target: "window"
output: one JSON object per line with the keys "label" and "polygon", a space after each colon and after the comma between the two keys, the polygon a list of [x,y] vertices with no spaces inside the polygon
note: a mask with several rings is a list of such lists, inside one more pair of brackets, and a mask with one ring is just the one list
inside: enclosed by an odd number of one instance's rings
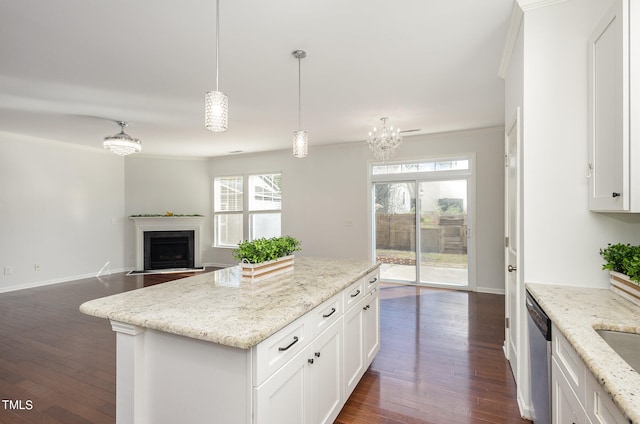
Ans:
{"label": "window", "polygon": [[386,164],[377,164],[372,166],[372,175],[403,174],[421,172],[454,171],[452,170],[469,170],[469,159],[457,159],[455,160],[448,160],[426,161],[408,163]]}
{"label": "window", "polygon": [[251,240],[263,237],[267,238],[281,236],[281,185],[282,177],[280,173],[272,173],[243,176],[214,177],[214,246],[219,247],[236,247],[238,243],[246,239]]}
{"label": "window", "polygon": [[229,247],[236,246],[243,238],[243,176],[237,177],[223,177],[214,179],[214,224],[215,246],[224,247]]}

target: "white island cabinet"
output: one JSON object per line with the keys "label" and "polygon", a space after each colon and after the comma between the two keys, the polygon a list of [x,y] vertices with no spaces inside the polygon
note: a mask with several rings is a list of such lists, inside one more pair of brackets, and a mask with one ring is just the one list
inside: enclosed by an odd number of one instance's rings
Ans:
{"label": "white island cabinet", "polygon": [[[256,283],[242,282],[237,266],[91,301],[81,305],[81,312],[109,319],[117,336],[117,424],[208,423],[242,424],[295,423],[317,424],[333,422],[353,389],[379,349],[379,328],[378,265],[373,262],[310,258],[296,258],[295,271]],[[352,332],[345,319],[354,309],[360,312],[358,331]],[[360,364],[354,373],[347,372],[347,364]]]}

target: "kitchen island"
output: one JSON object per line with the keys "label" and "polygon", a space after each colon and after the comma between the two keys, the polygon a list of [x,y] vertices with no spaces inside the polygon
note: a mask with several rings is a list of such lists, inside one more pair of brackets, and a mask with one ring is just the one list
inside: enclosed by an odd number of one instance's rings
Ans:
{"label": "kitchen island", "polygon": [[297,257],[293,272],[254,283],[242,281],[238,266],[86,302],[79,308],[83,313],[108,319],[117,335],[117,423],[297,423],[332,422],[379,349],[379,326],[378,265],[374,262]]}

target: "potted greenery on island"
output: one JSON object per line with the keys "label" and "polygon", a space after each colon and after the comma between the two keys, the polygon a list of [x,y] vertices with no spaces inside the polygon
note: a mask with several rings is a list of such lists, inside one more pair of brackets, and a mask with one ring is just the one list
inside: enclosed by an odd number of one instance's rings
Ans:
{"label": "potted greenery on island", "polygon": [[234,258],[240,262],[239,264],[242,269],[242,278],[249,281],[256,281],[282,274],[282,273],[292,271],[294,266],[294,252],[301,250],[301,242],[292,236],[281,236],[283,237],[261,238],[250,241],[242,241],[232,253]]}
{"label": "potted greenery on island", "polygon": [[620,243],[614,244],[609,243],[606,248],[600,250],[600,254],[605,261],[602,267],[603,270],[609,270],[610,276],[611,289],[616,293],[637,304],[640,305],[640,246]]}

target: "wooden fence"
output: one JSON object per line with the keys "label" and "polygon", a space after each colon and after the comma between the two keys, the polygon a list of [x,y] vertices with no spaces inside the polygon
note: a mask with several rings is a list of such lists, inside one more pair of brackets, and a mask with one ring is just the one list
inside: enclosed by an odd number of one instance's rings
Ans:
{"label": "wooden fence", "polygon": [[[466,215],[439,215],[435,214],[427,217],[429,222],[421,223],[420,233],[421,241],[421,252],[426,253],[444,253],[467,254]],[[415,219],[415,214],[384,214],[378,213],[376,217],[376,249],[411,251],[415,251],[416,242]]]}

